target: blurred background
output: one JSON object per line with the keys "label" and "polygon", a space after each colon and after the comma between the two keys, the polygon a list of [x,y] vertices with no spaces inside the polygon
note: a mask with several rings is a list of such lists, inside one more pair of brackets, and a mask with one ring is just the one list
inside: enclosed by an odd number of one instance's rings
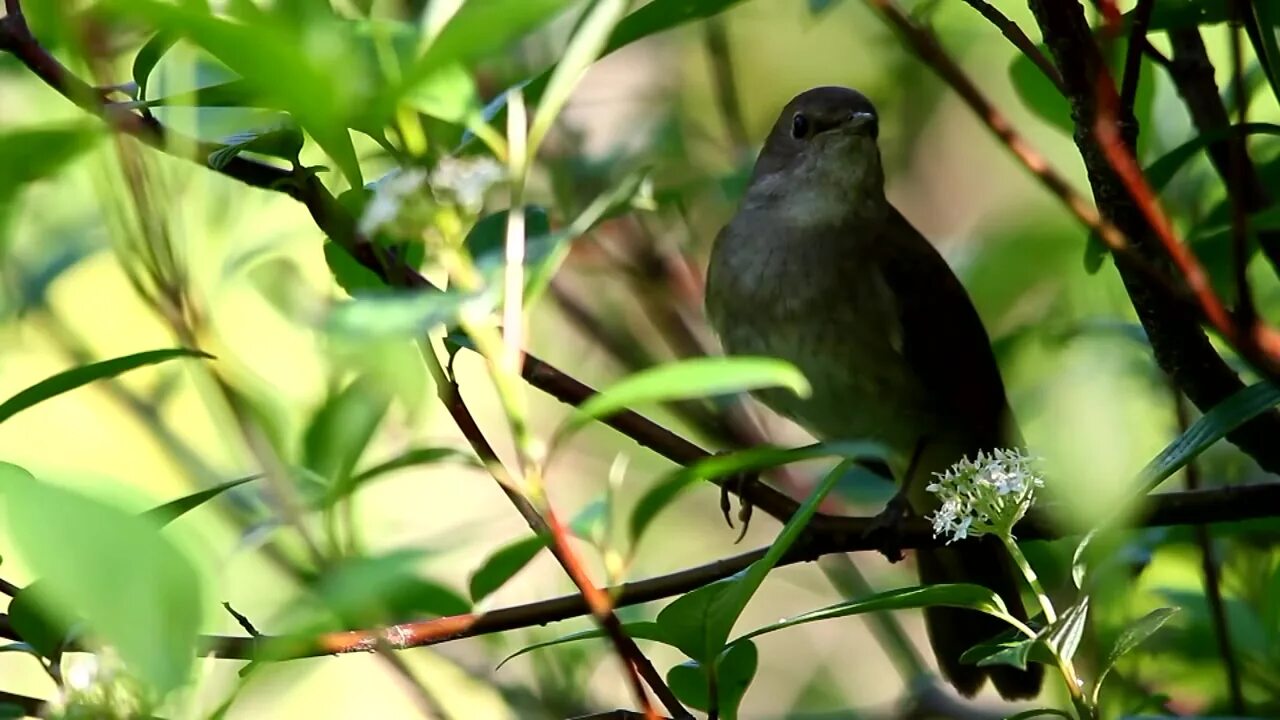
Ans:
{"label": "blurred background", "polygon": [[[602,190],[642,167],[651,172],[647,207],[616,216],[580,238],[530,319],[530,351],[596,388],[644,366],[715,348],[701,315],[700,280],[711,242],[736,206],[761,140],[784,103],[803,89],[828,84],[857,87],[878,105],[891,200],[943,253],[969,290],[986,324],[1029,447],[1047,458],[1063,526],[1078,530],[1127,498],[1135,472],[1179,433],[1179,397],[1156,367],[1112,264],[1086,270],[1087,235],[872,11],[856,0],[747,0],[712,20],[693,22],[630,45],[596,63],[577,86],[544,147],[526,196],[562,228]],[[326,264],[323,236],[301,205],[281,193],[253,189],[191,163],[146,150],[152,198],[182,280],[187,326],[215,362],[159,364],[61,396],[14,417],[0,431],[0,457],[43,478],[136,511],[260,469],[240,427],[250,417],[282,459],[302,459],[315,442],[317,419],[356,372],[375,377],[394,393],[357,465],[365,468],[416,447],[466,448],[409,339],[334,334],[289,312],[292,300],[345,298]],[[97,133],[83,151],[0,206],[0,396],[6,397],[58,371],[85,362],[186,343],[173,320],[137,289],[137,216],[122,186],[117,140]],[[1203,592],[1202,547],[1189,529],[1135,530],[1116,547],[1113,584],[1093,602],[1098,636],[1160,604],[1184,608],[1169,630],[1122,664],[1110,696],[1123,712],[1204,711],[1225,707],[1226,682]],[[522,646],[592,626],[580,619],[399,653],[449,718],[559,718],[632,704],[619,664],[602,640],[550,648],[495,665]],[[495,552],[529,532],[484,470],[446,461],[388,473],[351,496],[353,531],[367,556],[409,551],[413,573],[468,608],[468,578]],[[762,637],[760,668],[743,704],[742,718],[925,716],[941,710],[911,711],[919,687],[866,619],[849,617]],[[200,570],[204,633],[243,634],[224,601],[269,635],[317,623],[311,592],[262,553],[266,543],[295,558],[301,551],[263,498],[267,486],[252,482],[177,520],[168,533]],[[281,662],[258,670],[240,687],[241,661],[200,660],[197,683],[164,706],[168,717],[206,717],[237,689],[228,717],[413,717],[416,694],[374,654]],[[1258,522],[1215,528],[1228,618],[1248,698],[1280,712],[1280,561],[1272,545],[1280,524]],[[909,6],[1051,164],[1089,196],[1066,105],[1031,107],[1011,71],[1017,51],[962,2],[919,2]],[[627,552],[617,533],[580,546],[598,582],[651,577],[769,544],[780,526],[759,512],[739,545],[721,517],[717,489],[698,486],[659,519],[627,567],[606,567],[605,555]],[[619,518],[671,464],[606,427],[581,432],[546,482],[561,517],[604,512]],[[641,410],[712,450],[766,437],[783,444],[809,443],[802,431],[751,405],[725,403]],[[0,54],[0,132],[95,123],[10,56]],[[557,60],[574,25],[578,4],[477,68],[474,79],[484,102]],[[842,596],[816,563],[774,571],[737,626],[746,629],[834,602]],[[1141,159],[1148,164],[1193,134],[1177,92],[1158,68],[1146,67],[1140,97]],[[1163,191],[1180,231],[1194,238],[1224,223],[1222,183],[1197,157]],[[454,366],[463,395],[504,460],[515,462],[505,420],[482,360],[462,351]],[[563,572],[545,552],[475,608],[505,607],[573,592]],[[156,108],[157,119],[205,139],[218,139],[246,120],[239,110]],[[878,511],[891,486],[863,471],[844,481],[826,510],[866,516]],[[1202,484],[1257,481],[1261,471],[1223,442],[1196,462]],[[28,656],[0,654],[4,689],[47,698],[55,687]],[[152,82],[179,90],[202,84],[195,50],[179,45],[163,59]],[[851,560],[875,590],[915,583],[910,557],[898,565],[864,552]],[[1026,544],[1052,590],[1066,588],[1072,542]],[[145,34],[118,34],[97,76],[122,83]],[[545,439],[570,408],[530,389],[534,436]],[[19,585],[35,579],[0,527],[3,578]],[[811,463],[772,479],[798,498],[830,464]],[[1260,137],[1250,147],[1267,183],[1280,182],[1274,139]],[[1254,288],[1262,313],[1279,310],[1275,276],[1259,264]],[[395,166],[375,143],[358,141],[367,181]],[[985,694],[952,716],[999,717],[1009,709]],[[1280,110],[1261,92],[1250,108],[1250,120],[1277,122]],[[1226,58],[1227,31],[1219,24],[1203,31],[1214,59]],[[893,616],[917,648],[925,647],[918,613]],[[423,8],[378,2],[373,12],[413,22]],[[1036,35],[1025,3],[998,2],[1001,10]],[[58,54],[67,47],[54,24],[32,28]],[[654,645],[650,656],[661,671],[683,659],[670,648]],[[651,618],[665,601],[619,610],[624,619]],[[337,171],[319,174],[335,195],[349,189]],[[331,164],[308,142],[304,165]],[[491,192],[484,213],[504,208],[504,193]]]}

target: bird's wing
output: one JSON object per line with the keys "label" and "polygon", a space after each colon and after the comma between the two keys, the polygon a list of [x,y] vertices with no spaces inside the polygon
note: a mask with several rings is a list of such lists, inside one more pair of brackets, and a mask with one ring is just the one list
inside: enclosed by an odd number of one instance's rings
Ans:
{"label": "bird's wing", "polygon": [[944,417],[977,433],[973,440],[985,449],[1000,443],[1009,431],[1005,390],[985,328],[964,287],[939,253],[895,208],[891,208],[884,235],[876,244],[880,268],[894,296],[902,328],[902,352],[905,362],[935,400]]}

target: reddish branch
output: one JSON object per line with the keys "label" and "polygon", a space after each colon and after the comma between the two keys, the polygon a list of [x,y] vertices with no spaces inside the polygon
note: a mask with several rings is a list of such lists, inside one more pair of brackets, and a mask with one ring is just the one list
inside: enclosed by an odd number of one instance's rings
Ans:
{"label": "reddish branch", "polygon": [[[1098,147],[1092,128],[1086,125],[1075,134],[1101,214],[1076,194],[1019,136],[941,46],[931,32],[912,21],[892,0],[865,0],[897,29],[916,54],[949,84],[1008,149],[1080,220],[1096,232],[1115,253],[1117,266],[1154,352],[1158,364],[1203,412],[1244,388],[1239,378],[1221,358],[1187,308],[1187,299],[1169,287],[1167,277],[1154,269],[1166,260],[1152,245],[1149,229]],[[1095,117],[1095,81],[1103,63],[1080,4],[1071,0],[1032,0],[1031,5],[1049,49],[1058,61],[1067,98],[1072,104],[1074,118]],[[1273,441],[1280,433],[1280,415],[1270,411],[1232,432],[1228,438],[1269,472],[1280,472],[1280,445]],[[1131,107],[1121,107],[1120,130],[1130,147],[1137,132]]]}
{"label": "reddish branch", "polygon": [[[242,659],[265,658],[280,659],[280,648],[286,648],[285,657],[304,657],[353,652],[372,652],[381,642],[398,649],[435,645],[461,639],[540,625],[588,615],[591,611],[580,593],[492,611],[398,624],[375,630],[357,630],[329,633],[311,638],[292,638],[208,636],[203,639],[203,652],[215,652],[218,657]],[[1275,517],[1280,506],[1280,482],[1191,491],[1150,495],[1133,517],[1133,527],[1200,525]],[[632,582],[602,590],[613,599],[612,607],[627,607],[675,596],[735,574],[765,555],[766,547],[655,578]],[[786,565],[812,561],[828,553],[879,552],[881,543],[867,534],[875,518],[845,517],[826,519],[810,530],[779,564]],[[1053,509],[1034,512],[1017,527],[1017,537],[1023,541],[1064,537],[1052,524]],[[945,540],[933,536],[931,527],[924,520],[912,519],[904,526],[901,546],[905,549],[936,547]],[[0,616],[0,636],[18,639],[5,616]]]}

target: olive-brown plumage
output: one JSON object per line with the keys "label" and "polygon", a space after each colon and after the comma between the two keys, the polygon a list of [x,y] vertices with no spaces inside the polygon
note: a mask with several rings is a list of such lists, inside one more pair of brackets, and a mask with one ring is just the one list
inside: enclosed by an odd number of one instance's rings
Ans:
{"label": "olive-brown plumage", "polygon": [[[785,107],[762,149],[740,209],[716,239],[707,276],[706,310],[728,354],[763,355],[789,360],[805,373],[814,390],[805,400],[782,392],[760,392],[765,403],[823,438],[874,438],[890,448],[895,475],[902,477],[915,457],[912,483],[908,498],[916,513],[931,510],[926,479],[967,455],[1016,443],[1001,379],[986,332],[964,288],[937,251],[885,198],[875,109],[863,95],[847,88],[821,87],[800,94]],[[1041,668],[979,667],[958,662],[961,653],[1007,628],[997,620],[972,611],[932,607],[925,612],[927,631],[943,674],[962,694],[973,695],[990,676],[1000,694],[1009,698],[1035,696],[1041,683]],[[969,541],[916,554],[923,583],[974,582],[995,590],[1018,616],[1024,615],[1017,585],[1004,552],[993,542]]]}

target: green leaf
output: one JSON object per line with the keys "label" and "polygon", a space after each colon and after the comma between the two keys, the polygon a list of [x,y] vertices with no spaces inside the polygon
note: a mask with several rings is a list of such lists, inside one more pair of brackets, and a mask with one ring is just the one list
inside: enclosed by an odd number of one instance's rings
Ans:
{"label": "green leaf", "polygon": [[541,143],[575,87],[590,66],[604,50],[609,35],[622,18],[629,4],[629,0],[594,0],[587,7],[581,20],[562,56],[553,69],[539,101],[528,132],[528,154],[530,158],[536,155]]}
{"label": "green leaf", "polygon": [[1113,668],[1120,658],[1134,649],[1154,634],[1178,612],[1178,608],[1171,608],[1167,607],[1153,610],[1127,627],[1116,639],[1103,664],[1095,685],[1095,699],[1096,697],[1096,688],[1100,688],[1107,675]]}
{"label": "green leaf", "polygon": [[427,82],[442,68],[453,65],[470,66],[479,60],[496,54],[524,35],[546,23],[571,4],[569,0],[486,0],[482,2],[465,2],[448,21],[423,54],[408,71],[401,95],[414,93],[420,84]]}
{"label": "green leaf", "polygon": [[0,156],[5,159],[0,165],[0,215],[26,185],[52,175],[80,155],[93,147],[102,132],[91,126],[82,124],[73,124],[60,127],[43,127],[39,129],[15,130],[0,133]]}
{"label": "green leaf", "polygon": [[[1164,0],[1153,5],[1148,28],[1149,33],[1223,23],[1230,19],[1229,0]],[[1123,15],[1125,22],[1131,22],[1133,10]]]}
{"label": "green leaf", "polygon": [[1035,708],[1027,710],[1009,716],[1004,720],[1031,720],[1038,717],[1060,717],[1069,720],[1075,720],[1074,716],[1064,711],[1052,708]]}
{"label": "green leaf", "polygon": [[[69,630],[67,623],[55,620],[50,609],[50,601],[47,596],[47,583],[41,580],[37,580],[18,591],[9,604],[8,613],[10,622],[17,635],[34,648],[39,655],[50,658],[57,657],[67,637]],[[0,467],[0,475],[4,471]]]}
{"label": "green leaf", "polygon": [[653,0],[631,13],[616,26],[606,45],[605,56],[640,39],[684,25],[693,23],[713,17],[744,1],[742,0]]}
{"label": "green leaf", "polygon": [[[1009,76],[1012,84],[1022,103],[1038,117],[1052,126],[1071,134],[1075,129],[1070,103],[1037,65],[1024,53],[1017,53],[1009,68]],[[1039,49],[1048,57],[1049,53],[1044,46],[1040,44]]]}
{"label": "green leaf", "polygon": [[1260,65],[1271,87],[1273,99],[1280,100],[1280,42],[1277,38],[1277,34],[1280,30],[1280,11],[1274,2],[1268,3],[1249,3],[1243,6],[1245,12],[1253,11],[1258,29],[1258,34],[1249,33],[1250,40],[1253,44]]}
{"label": "green leaf", "polygon": [[390,459],[359,472],[351,479],[354,485],[361,485],[382,475],[398,470],[416,466],[437,464],[448,461],[456,462],[473,467],[481,467],[480,462],[469,452],[447,447],[420,447],[410,449]]}
{"label": "green leaf", "polygon": [[1006,665],[1025,671],[1032,650],[1037,644],[1037,640],[1032,638],[1023,638],[1001,643],[979,645],[961,655],[961,662],[971,662],[981,667]]}
{"label": "green leaf", "polygon": [[0,405],[0,423],[18,413],[48,399],[102,379],[114,377],[130,370],[176,358],[193,357],[210,359],[214,357],[198,350],[178,348],[172,349],[148,351],[76,367],[47,378],[19,392]]}
{"label": "green leaf", "polygon": [[[573,241],[587,233],[603,220],[622,213],[630,208],[644,188],[648,179],[649,168],[642,168],[625,174],[615,184],[595,198],[567,227],[540,243],[535,242],[533,255],[526,253],[527,261],[531,268],[526,279],[525,298],[526,306],[541,296],[568,255]],[[536,239],[537,235],[527,232],[528,236]]]}
{"label": "green leaf", "polygon": [[452,327],[457,324],[459,313],[466,307],[477,313],[490,312],[497,304],[496,290],[491,289],[473,294],[427,288],[413,291],[390,291],[375,295],[365,295],[333,305],[324,321],[325,329],[329,332],[354,338],[373,339],[399,337],[417,337],[438,326]]}
{"label": "green leaf", "polygon": [[642,404],[724,395],[769,387],[783,387],[803,398],[812,393],[808,381],[793,365],[777,359],[757,357],[705,357],[674,362],[634,373],[586,400],[558,429],[551,445],[556,445],[568,435],[593,421]]}
{"label": "green leaf", "polygon": [[371,290],[380,291],[388,288],[378,275],[364,266],[340,245],[331,241],[326,241],[323,247],[323,251],[326,262],[337,284],[353,297],[364,294]]}
{"label": "green leaf", "polygon": [[1212,408],[1198,419],[1168,446],[1152,459],[1139,474],[1137,480],[1144,494],[1179,470],[1216,442],[1251,419],[1280,403],[1280,388],[1264,381],[1244,388]]}
{"label": "green leaf", "polygon": [[981,586],[969,584],[939,584],[929,586],[900,588],[880,593],[867,597],[843,602],[820,609],[808,612],[761,627],[735,640],[737,642],[780,630],[808,623],[877,611],[890,610],[914,609],[932,606],[945,606],[977,610],[1014,624],[1016,620],[1008,612],[1002,600],[990,590]]}
{"label": "green leaf", "polygon": [[[504,658],[494,669],[499,669],[512,659],[536,650],[559,645],[576,642],[581,640],[603,638],[607,637],[606,633],[598,628],[577,632],[554,639],[533,644],[522,648]],[[656,622],[649,621],[639,621],[621,624],[626,635],[634,639],[658,641],[669,644],[664,638],[663,632]]]}
{"label": "green leaf", "polygon": [[543,536],[530,536],[509,543],[488,557],[472,575],[469,582],[469,593],[472,600],[478,602],[497,590],[528,564],[548,544]]}
{"label": "green leaf", "polygon": [[[614,28],[599,57],[604,57],[632,43],[655,34],[713,17],[744,1],[740,0],[652,0],[623,18]],[[554,66],[521,84],[526,101],[530,103],[538,102],[546,90],[555,67]],[[502,93],[483,110],[486,117],[493,118],[505,107],[506,93]],[[484,5],[501,5],[495,1]],[[481,5],[472,1],[469,5]]]}
{"label": "green leaf", "polygon": [[177,41],[179,37],[163,33],[156,33],[144,44],[135,57],[132,69],[132,75],[138,87],[138,98],[145,99],[147,83],[151,73],[164,55]]}
{"label": "green leaf", "polygon": [[787,522],[763,558],[753,563],[735,581],[726,591],[713,600],[706,630],[707,651],[716,651],[725,644],[734,625],[752,597],[767,576],[798,539],[824,499],[843,475],[853,460],[844,460],[828,473]]}
{"label": "green leaf", "polygon": [[[21,556],[39,579],[41,612],[65,622],[82,617],[94,637],[115,648],[132,671],[162,694],[187,682],[194,659],[195,643],[201,620],[201,579],[190,562],[147,519],[65,489],[39,481],[17,466],[0,463],[0,493],[5,499],[9,530]],[[23,639],[39,648],[33,637]]]}
{"label": "green leaf", "polygon": [[242,153],[248,152],[286,159],[296,164],[304,142],[303,135],[299,129],[290,125],[263,130],[248,130],[225,139],[224,145],[210,154],[207,161],[210,169],[221,170],[237,156]]}
{"label": "green leaf", "polygon": [[863,442],[829,442],[794,448],[779,448],[767,446],[757,446],[737,452],[709,457],[694,464],[669,473],[647,490],[638,501],[630,516],[629,529],[632,544],[637,544],[657,515],[693,485],[703,480],[768,469],[802,461],[834,456],[847,457],[872,457],[882,455],[883,451],[878,446]]}
{"label": "green leaf", "polygon": [[313,417],[304,434],[303,443],[303,465],[328,481],[330,489],[325,500],[326,507],[347,496],[354,489],[353,469],[375,433],[390,405],[390,395],[378,381],[368,375],[361,375],[342,389],[329,397]]}
{"label": "green leaf", "polygon": [[[482,272],[492,272],[500,269],[505,261],[505,243],[507,219],[509,211],[503,210],[486,216],[475,223],[465,238],[465,245],[472,259]],[[548,215],[545,209],[539,206],[525,206],[526,263],[537,261],[544,253],[540,250],[546,247],[551,234]]]}
{"label": "green leaf", "polygon": [[426,553],[419,550],[397,550],[379,556],[351,558],[341,562],[328,572],[317,586],[315,594],[324,612],[335,614],[344,627],[361,627],[390,622],[399,622],[415,615],[451,616],[470,612],[471,604],[455,592],[435,582],[419,577],[417,569]]}
{"label": "green leaf", "polygon": [[19,705],[10,703],[0,703],[0,719],[5,720],[15,720],[28,717],[28,713],[25,708]]}
{"label": "green leaf", "polygon": [[[547,535],[535,535],[513,541],[491,554],[472,575],[469,584],[470,597],[477,603],[501,587],[536,557],[539,552],[550,544]],[[602,501],[594,501],[586,506],[570,521],[569,530],[575,536],[592,541],[607,512],[607,505]]]}
{"label": "green leaf", "polygon": [[1086,620],[1088,615],[1090,602],[1088,595],[1083,595],[1077,602],[1065,610],[1055,623],[1050,625],[1042,631],[1040,635],[1047,644],[1063,659],[1070,660],[1074,657],[1084,633]]}
{"label": "green leaf", "polygon": [[461,64],[449,64],[441,67],[416,84],[402,99],[405,104],[423,114],[457,124],[462,124],[479,115],[481,106],[473,78]]}
{"label": "green leaf", "polygon": [[143,517],[161,526],[166,525],[186,513],[211,500],[226,491],[257,479],[261,475],[255,474],[249,476],[229,481],[176,499],[151,509],[142,514]]}
{"label": "green leaf", "polygon": [[656,619],[666,642],[679,649],[692,659],[705,663],[712,662],[722,648],[716,647],[708,654],[706,639],[711,610],[715,600],[731,588],[735,580],[741,573],[734,576],[717,581],[680,596],[661,610]]}
{"label": "green leaf", "polygon": [[1210,145],[1228,139],[1233,133],[1242,132],[1246,135],[1259,135],[1280,136],[1280,125],[1271,123],[1252,122],[1198,135],[1170,150],[1147,166],[1145,174],[1150,185],[1157,193],[1164,189],[1178,172],[1189,161]]}
{"label": "green leaf", "polygon": [[667,681],[674,694],[685,704],[699,710],[707,711],[711,709],[709,698],[710,689],[714,686],[717,690],[717,708],[720,717],[730,720],[737,717],[741,701],[758,668],[758,651],[754,643],[748,641],[730,646],[714,665],[715,682],[702,664],[692,660],[672,667],[667,674]]}
{"label": "green leaf", "polygon": [[208,11],[149,0],[114,0],[102,4],[119,15],[147,22],[169,36],[187,39],[210,54],[246,81],[251,90],[269,106],[289,112],[337,164],[353,188],[363,184],[360,168],[347,128],[359,124],[360,114],[367,112],[371,97],[378,84],[377,68],[367,37],[362,44],[360,31],[368,26],[341,21],[335,18],[317,18],[301,25],[274,18],[251,23],[243,23],[211,15]]}

